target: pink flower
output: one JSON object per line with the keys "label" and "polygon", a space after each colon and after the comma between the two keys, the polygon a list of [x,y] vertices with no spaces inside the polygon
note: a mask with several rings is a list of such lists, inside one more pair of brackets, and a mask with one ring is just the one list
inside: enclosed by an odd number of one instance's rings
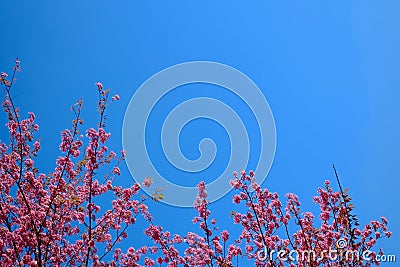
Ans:
{"label": "pink flower", "polygon": [[103,88],[103,87],[102,83],[98,82],[94,84],[98,87],[98,90],[102,90]]}
{"label": "pink flower", "polygon": [[27,169],[33,168],[32,167],[34,163],[35,162],[31,159],[27,159],[26,158],[25,163]]}
{"label": "pink flower", "polygon": [[120,169],[118,167],[114,167],[112,172],[115,174],[120,175]]}
{"label": "pink flower", "polygon": [[174,243],[181,244],[183,240],[182,237],[176,234],[175,234],[172,240]]}
{"label": "pink flower", "polygon": [[329,211],[325,211],[320,214],[320,219],[324,221],[326,221],[330,219],[330,215]]}
{"label": "pink flower", "polygon": [[150,177],[146,177],[143,182],[142,185],[146,187],[150,187],[153,182],[153,181]]}
{"label": "pink flower", "polygon": [[252,252],[253,251],[253,247],[249,245],[246,245],[245,250],[246,250],[246,254],[247,252],[248,254]]}
{"label": "pink flower", "polygon": [[100,142],[105,143],[110,136],[111,135],[110,133],[106,133],[103,128],[99,128],[99,129],[98,133],[100,138]]}
{"label": "pink flower", "polygon": [[361,235],[361,231],[357,228],[354,229],[354,233],[356,236],[360,236]]}
{"label": "pink flower", "polygon": [[224,242],[226,242],[227,241],[229,237],[229,233],[225,230],[221,232],[221,237]]}
{"label": "pink flower", "polygon": [[198,195],[199,198],[203,198],[203,199],[207,198],[207,193],[205,189],[205,182],[203,181],[201,181],[197,186],[199,192]]}
{"label": "pink flower", "polygon": [[1,72],[0,76],[1,74],[1,77],[5,78],[8,77],[8,74],[4,72]]}
{"label": "pink flower", "polygon": [[120,97],[117,93],[116,95],[112,97],[113,102],[114,101],[118,101],[120,98]]}
{"label": "pink flower", "polygon": [[34,147],[36,151],[39,151],[40,149],[40,144],[37,140],[34,144]]}
{"label": "pink flower", "polygon": [[233,180],[232,181],[231,179],[230,184],[234,189],[238,189],[240,186],[240,181],[237,179]]}
{"label": "pink flower", "polygon": [[234,195],[233,197],[233,201],[235,204],[239,204],[241,200],[241,197],[238,195]]}
{"label": "pink flower", "polygon": [[144,262],[145,266],[154,266],[155,263],[154,260],[150,259],[151,258],[146,257]]}

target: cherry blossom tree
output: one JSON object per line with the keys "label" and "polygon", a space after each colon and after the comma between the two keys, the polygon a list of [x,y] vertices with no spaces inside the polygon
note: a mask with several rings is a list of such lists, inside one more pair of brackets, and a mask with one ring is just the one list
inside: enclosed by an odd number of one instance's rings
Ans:
{"label": "cherry blossom tree", "polygon": [[[8,117],[7,125],[10,136],[10,143],[0,143],[1,196],[0,205],[0,266],[77,266],[100,265],[108,254],[113,253],[110,264],[137,262],[136,258],[143,254],[144,249],[123,253],[114,247],[123,239],[127,237],[126,228],[134,224],[138,214],[147,214],[147,207],[142,201],[134,198],[140,188],[138,183],[127,189],[113,185],[113,179],[121,173],[118,164],[125,158],[124,150],[118,155],[113,151],[109,150],[105,144],[110,136],[104,129],[105,112],[108,105],[109,90],[104,90],[102,83],[96,83],[99,98],[98,105],[99,120],[97,128],[90,128],[81,134],[79,127],[84,123],[81,118],[82,100],[78,101],[72,108],[74,115],[71,128],[61,132],[61,142],[59,147],[62,154],[55,160],[55,169],[48,174],[41,173],[35,166],[35,161],[40,149],[40,143],[34,136],[39,127],[35,122],[35,115],[30,112],[28,118],[22,120],[12,98],[12,91],[15,80],[15,75],[20,69],[20,63],[17,59],[10,81],[6,73],[1,72],[1,81],[6,95],[3,104],[3,108]],[[103,212],[98,204],[99,197],[106,193],[113,194],[112,208]],[[110,171],[103,178],[95,176],[100,168],[104,169],[111,165]],[[110,101],[117,101],[120,97],[116,95]]]}
{"label": "cherry blossom tree", "polygon": [[[281,201],[277,193],[271,192],[256,183],[254,171],[235,173],[230,183],[236,193],[232,200],[236,210],[231,212],[232,227],[238,227],[242,230],[239,236],[232,236],[232,231],[219,229],[210,209],[205,182],[198,183],[198,195],[193,205],[197,214],[191,221],[199,226],[193,232],[173,234],[158,224],[149,211],[146,201],[150,199],[157,201],[164,196],[157,188],[152,196],[144,197],[138,196],[141,186],[152,186],[151,177],[146,177],[141,185],[137,183],[126,189],[115,185],[114,180],[122,174],[118,166],[124,161],[125,151],[117,153],[105,146],[111,135],[105,129],[105,113],[110,103],[120,100],[118,94],[110,98],[110,90],[105,90],[100,82],[96,84],[99,99],[97,109],[99,116],[97,127],[84,130],[81,115],[83,101],[79,100],[72,108],[73,114],[72,127],[61,132],[60,155],[55,161],[55,168],[49,173],[40,173],[36,163],[41,143],[35,136],[39,128],[32,113],[28,113],[28,118],[22,118],[12,98],[16,73],[20,71],[20,62],[17,58],[10,78],[4,71],[0,75],[0,83],[4,89],[5,96],[3,108],[7,118],[6,126],[9,132],[9,140],[0,140],[0,266],[211,266],[266,266],[367,266],[380,264],[373,249],[378,239],[391,236],[385,216],[373,221],[361,228],[355,214],[347,188],[343,190],[335,169],[338,190],[334,190],[329,181],[325,181],[324,187],[319,189],[314,201],[320,208],[320,214],[316,217],[312,213],[301,211],[298,197],[290,192],[286,196],[286,201]],[[139,215],[149,224],[145,229],[139,229],[148,239],[148,245],[141,247],[131,247],[123,251],[120,243],[128,237],[127,228],[134,227]],[[111,208],[106,209],[100,205],[102,196],[113,196]]]}

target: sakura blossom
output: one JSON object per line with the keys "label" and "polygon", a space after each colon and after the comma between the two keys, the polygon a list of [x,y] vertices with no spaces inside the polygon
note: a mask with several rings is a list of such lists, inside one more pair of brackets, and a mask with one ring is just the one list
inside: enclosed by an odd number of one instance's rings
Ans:
{"label": "sakura blossom", "polygon": [[146,177],[143,182],[142,185],[146,187],[150,187],[153,182],[151,178],[150,177]]}

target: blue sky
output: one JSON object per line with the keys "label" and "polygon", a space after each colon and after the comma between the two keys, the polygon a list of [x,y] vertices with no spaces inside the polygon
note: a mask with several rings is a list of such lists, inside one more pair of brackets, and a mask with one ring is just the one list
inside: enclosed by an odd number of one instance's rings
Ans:
{"label": "blue sky", "polygon": [[[84,115],[87,127],[95,125],[96,90],[94,83],[99,81],[121,96],[121,101],[111,108],[107,125],[112,133],[112,145],[118,150],[121,146],[123,116],[130,100],[138,87],[151,76],[169,66],[195,60],[214,61],[229,65],[243,72],[255,82],[262,91],[272,110],[276,124],[277,142],[275,159],[269,174],[263,185],[283,195],[288,191],[298,194],[305,210],[316,210],[311,198],[325,179],[333,179],[332,163],[335,163],[344,186],[349,187],[359,219],[364,223],[385,214],[394,233],[392,238],[379,243],[387,253],[400,255],[398,247],[400,224],[398,201],[400,146],[400,90],[400,58],[399,1],[254,1],[250,3],[242,1],[121,1],[117,3],[102,1],[70,1],[63,3],[52,1],[7,1],[2,3],[0,65],[2,71],[10,70],[15,57],[21,58],[23,71],[19,75],[18,85],[14,89],[15,100],[24,112],[33,111],[37,115],[43,147],[41,158],[44,172],[51,171],[58,151],[59,131],[69,126],[70,117],[69,106],[82,97],[86,104]],[[151,206],[160,223],[177,232],[191,229],[192,210],[159,204]],[[231,201],[230,197],[226,197],[213,204],[214,211],[221,220],[221,228],[232,227],[225,208]],[[124,166],[121,183],[129,184],[133,180]],[[190,155],[190,148],[181,148]],[[1,130],[1,140],[7,132]]]}

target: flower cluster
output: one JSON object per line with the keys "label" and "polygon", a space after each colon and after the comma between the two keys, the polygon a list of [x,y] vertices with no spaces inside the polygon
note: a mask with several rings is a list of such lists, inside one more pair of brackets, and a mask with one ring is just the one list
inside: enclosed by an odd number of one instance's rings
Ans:
{"label": "flower cluster", "polygon": [[[105,145],[110,136],[104,128],[105,112],[107,105],[108,90],[104,90],[101,83],[96,84],[99,96],[98,109],[100,117],[97,127],[86,130],[86,136],[81,135],[79,127],[83,124],[81,113],[83,102],[79,100],[72,108],[75,116],[72,122],[72,128],[61,131],[61,141],[59,147],[62,154],[56,159],[54,171],[48,174],[42,173],[35,167],[38,154],[40,150],[40,141],[34,138],[39,127],[35,122],[35,114],[29,113],[28,119],[21,119],[19,111],[14,104],[11,95],[11,89],[15,82],[15,73],[20,70],[20,63],[17,59],[12,78],[7,80],[8,75],[2,72],[0,82],[6,93],[3,108],[8,117],[6,125],[9,131],[10,140],[8,144],[3,139],[0,143],[0,266],[94,266],[115,265],[118,261],[128,265],[139,262],[141,255],[146,254],[146,249],[129,249],[124,254],[115,246],[127,237],[126,228],[136,223],[136,217],[142,213],[147,215],[147,208],[142,200],[135,199],[140,187],[138,183],[127,189],[113,184],[114,175],[120,175],[119,163],[125,158],[125,151],[119,156]],[[103,211],[99,203],[103,196],[107,194],[115,196],[109,209]],[[97,177],[100,172],[106,173],[105,177]],[[115,96],[113,100],[117,100],[120,96]]]}
{"label": "flower cluster", "polygon": [[[234,171],[235,179],[231,181],[232,187],[237,190],[239,194],[233,196],[233,202],[237,204],[244,203],[246,207],[246,213],[233,212],[234,223],[242,225],[243,231],[236,243],[245,243],[245,249],[249,259],[255,259],[255,266],[283,266],[288,263],[292,266],[369,266],[373,264],[379,265],[374,252],[371,253],[371,258],[368,262],[359,257],[343,257],[333,262],[329,257],[322,257],[329,251],[340,253],[350,252],[354,255],[360,255],[367,250],[371,250],[376,243],[376,240],[385,236],[389,238],[392,234],[387,228],[387,219],[382,216],[380,221],[372,221],[363,228],[359,228],[359,223],[356,216],[352,214],[353,208],[347,189],[343,190],[336,172],[334,168],[340,191],[333,191],[329,181],[325,181],[325,188],[318,188],[318,195],[314,197],[314,202],[320,206],[319,225],[316,225],[315,216],[310,212],[301,212],[298,197],[291,193],[286,194],[287,199],[285,207],[280,200],[277,194],[261,188],[255,181],[254,172],[250,171],[250,176],[243,169],[240,175]],[[297,226],[298,230],[290,235],[288,225]],[[288,257],[291,251],[295,251],[297,255],[306,255],[306,257]],[[273,251],[280,252],[280,257],[270,257]],[[337,245],[343,242],[342,247]]]}

